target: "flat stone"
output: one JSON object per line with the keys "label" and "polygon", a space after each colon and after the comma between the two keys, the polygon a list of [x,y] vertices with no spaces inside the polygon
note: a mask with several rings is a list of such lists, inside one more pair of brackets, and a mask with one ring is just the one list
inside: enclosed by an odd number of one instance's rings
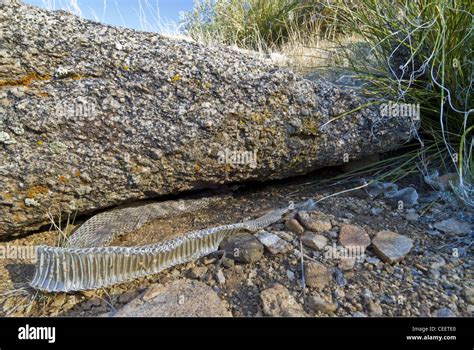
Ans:
{"label": "flat stone", "polygon": [[261,292],[260,297],[262,303],[263,313],[267,316],[298,317],[303,317],[307,315],[302,306],[295,299],[290,293],[287,288],[280,284],[276,284],[276,285]]}
{"label": "flat stone", "polygon": [[438,309],[432,312],[432,316],[435,317],[457,317],[456,313],[455,313],[450,309],[445,307],[445,308]]}
{"label": "flat stone", "polygon": [[308,299],[308,308],[315,312],[320,312],[324,314],[333,314],[337,309],[337,304],[333,303],[334,302],[329,302],[320,297],[316,296],[310,296]]}
{"label": "flat stone", "polygon": [[325,236],[315,234],[307,231],[302,235],[300,239],[304,245],[312,249],[318,250],[322,250],[327,246],[328,240]]}
{"label": "flat stone", "polygon": [[156,285],[152,286],[139,296],[131,301],[111,316],[115,317],[228,317],[232,316],[223,301],[221,301],[215,291],[210,287],[199,281],[183,279],[184,280],[178,280],[166,285]]}
{"label": "flat stone", "polygon": [[419,218],[419,216],[415,211],[411,209],[412,210],[407,211],[406,216],[405,214],[405,219],[408,221],[412,222],[416,222]]}
{"label": "flat stone", "polygon": [[398,234],[391,231],[379,231],[376,235],[372,242],[375,252],[380,259],[385,262],[392,264],[400,261],[409,253],[413,246],[413,241],[409,238]]}
{"label": "flat stone", "polygon": [[383,315],[383,310],[381,306],[378,302],[370,301],[368,305],[368,311],[370,316],[372,316],[379,317]]}
{"label": "flat stone", "polygon": [[354,258],[342,258],[339,262],[339,264],[338,265],[341,270],[345,271],[353,269],[355,267],[356,259]]}
{"label": "flat stone", "polygon": [[256,237],[250,234],[246,233],[238,233],[224,240],[220,245],[220,249],[226,251],[226,257],[233,259],[235,261],[242,263],[252,263],[260,260],[263,255],[264,247]]}
{"label": "flat stone", "polygon": [[290,219],[285,222],[285,230],[296,234],[299,235],[303,233],[305,231],[303,226],[295,219]]}
{"label": "flat stone", "polygon": [[434,224],[434,228],[445,233],[450,234],[455,234],[459,235],[464,234],[468,234],[472,232],[474,228],[471,224],[459,220],[454,218],[449,219],[438,222]]}
{"label": "flat stone", "polygon": [[294,233],[283,231],[275,231],[271,233],[273,233],[277,235],[279,237],[288,242],[292,242],[294,239],[295,238]]}
{"label": "flat stone", "polygon": [[474,287],[465,287],[463,291],[464,296],[466,301],[470,304],[474,304]]}
{"label": "flat stone", "polygon": [[127,303],[134,299],[139,294],[136,290],[132,290],[124,293],[119,296],[118,301],[123,304]]}
{"label": "flat stone", "polygon": [[358,226],[346,224],[341,226],[339,237],[340,244],[347,248],[348,247],[362,247],[364,251],[371,243],[370,237],[364,229]]}
{"label": "flat stone", "polygon": [[262,231],[255,236],[272,255],[285,253],[289,251],[293,248],[292,245],[282,239],[276,235],[270,232]]}
{"label": "flat stone", "polygon": [[321,233],[332,230],[332,225],[330,220],[327,216],[320,212],[314,211],[301,211],[296,215],[299,221],[307,230],[312,231],[317,233]]}
{"label": "flat stone", "polygon": [[404,207],[408,208],[412,207],[417,204],[419,196],[415,188],[410,187],[399,190],[388,191],[384,193],[384,197],[390,201],[392,205],[398,207],[402,202]]}
{"label": "flat stone", "polygon": [[311,262],[305,262],[304,267],[304,271],[305,281],[308,286],[318,289],[322,289],[331,282],[331,274],[329,270],[321,263],[317,262],[309,261]]}
{"label": "flat stone", "polygon": [[216,276],[216,281],[221,285],[225,284],[226,280],[225,276],[224,275],[222,270],[220,269],[219,268],[218,273],[217,271],[215,278]]}

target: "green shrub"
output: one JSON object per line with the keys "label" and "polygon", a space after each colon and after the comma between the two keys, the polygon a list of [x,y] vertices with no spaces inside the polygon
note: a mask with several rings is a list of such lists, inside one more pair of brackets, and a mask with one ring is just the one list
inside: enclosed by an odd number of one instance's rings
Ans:
{"label": "green shrub", "polygon": [[396,168],[394,173],[406,174],[415,169],[421,170],[426,177],[433,169],[442,172],[456,172],[459,178],[453,185],[454,192],[466,203],[474,205],[473,177],[474,173],[472,156],[473,138],[473,122],[472,118],[473,96],[473,60],[472,52],[474,45],[472,32],[473,16],[473,3],[469,0],[424,0],[408,1],[396,0],[392,1],[360,0],[360,6],[354,8],[342,3],[337,5],[339,19],[344,28],[362,38],[371,49],[372,60],[358,60],[345,46],[341,48],[355,75],[366,82],[366,92],[379,98],[382,103],[391,100],[420,104],[422,127],[420,135],[422,147],[414,152],[418,157],[413,158],[413,152],[406,155],[413,160]]}

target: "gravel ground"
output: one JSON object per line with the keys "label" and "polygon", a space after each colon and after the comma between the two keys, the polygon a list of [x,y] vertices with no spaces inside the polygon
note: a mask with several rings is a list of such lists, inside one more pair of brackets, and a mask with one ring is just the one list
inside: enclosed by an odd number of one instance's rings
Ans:
{"label": "gravel ground", "polygon": [[[473,212],[454,205],[452,201],[433,200],[434,193],[416,178],[410,178],[398,187],[415,187],[419,195],[419,203],[410,208],[399,208],[387,198],[370,198],[365,190],[353,191],[322,200],[312,212],[290,213],[279,222],[250,237],[244,236],[221,246],[228,253],[216,253],[196,261],[169,269],[159,274],[91,292],[46,294],[29,289],[26,283],[33,273],[33,265],[13,260],[0,259],[0,316],[98,316],[111,315],[153,287],[166,290],[166,286],[178,280],[194,280],[210,286],[233,316],[471,316],[474,312],[474,286],[472,272],[472,232]],[[351,186],[328,188],[316,185],[304,185],[313,177],[305,177],[256,187],[228,189],[229,193],[217,207],[173,219],[159,220],[125,238],[121,243],[149,241],[153,232],[160,232],[160,238],[181,232],[233,222],[260,215],[267,210],[287,204],[291,201],[317,200]],[[6,245],[56,245],[59,237],[58,231],[38,233],[1,244]],[[343,247],[348,241],[366,247],[365,254],[356,259],[341,259],[334,255],[328,256],[329,247]],[[394,234],[379,233],[389,231]]]}

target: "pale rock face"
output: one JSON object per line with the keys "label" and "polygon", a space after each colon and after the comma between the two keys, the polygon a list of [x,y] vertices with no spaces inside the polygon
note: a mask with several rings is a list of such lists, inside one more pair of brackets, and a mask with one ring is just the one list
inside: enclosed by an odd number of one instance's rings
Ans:
{"label": "pale rock face", "polygon": [[[2,42],[0,56],[0,239],[35,230],[48,222],[48,208],[56,208],[66,214],[78,211],[78,215],[130,201],[251,180],[265,181],[304,174],[318,168],[342,164],[345,156],[355,159],[394,149],[412,138],[413,127],[410,118],[382,116],[376,106],[359,110],[346,119],[337,119],[328,124],[335,116],[367,104],[368,100],[352,90],[337,87],[323,81],[309,81],[286,69],[279,68],[250,54],[240,53],[230,48],[206,46],[183,40],[170,39],[160,35],[104,25],[83,19],[62,11],[51,12],[23,4],[4,6],[14,1],[3,0],[0,15],[0,30],[8,40]],[[26,199],[39,205],[24,205]]]}
{"label": "pale rock face", "polygon": [[391,231],[379,231],[376,235],[372,241],[372,243],[375,252],[380,259],[387,263],[396,263],[402,260],[411,250],[413,246],[413,240],[409,238]]}
{"label": "pale rock face", "polygon": [[311,261],[309,262],[305,262],[304,268],[305,280],[306,284],[310,287],[315,288],[319,290],[323,288],[330,283],[331,279],[331,274],[330,270],[320,263]]}
{"label": "pale rock face", "polygon": [[132,300],[121,309],[114,313],[106,316],[123,317],[231,317],[232,315],[228,310],[228,306],[219,298],[217,294],[212,288],[201,282],[188,280],[184,279],[175,281],[167,285],[156,285],[152,286],[139,296]]}
{"label": "pale rock face", "polygon": [[303,305],[298,304],[294,297],[290,293],[287,288],[280,284],[276,284],[276,285],[261,292],[260,298],[262,303],[263,311],[266,316],[283,317],[303,317],[307,315],[302,306]]}
{"label": "pale rock face", "polygon": [[341,226],[341,228],[339,236],[339,240],[340,244],[347,248],[352,247],[359,247],[363,250],[371,244],[371,240],[369,236],[365,230],[359,226],[351,225],[346,224]]}
{"label": "pale rock face", "polygon": [[286,253],[292,249],[292,245],[287,242],[275,234],[266,231],[262,231],[256,235],[257,239],[263,244],[269,253],[273,255]]}

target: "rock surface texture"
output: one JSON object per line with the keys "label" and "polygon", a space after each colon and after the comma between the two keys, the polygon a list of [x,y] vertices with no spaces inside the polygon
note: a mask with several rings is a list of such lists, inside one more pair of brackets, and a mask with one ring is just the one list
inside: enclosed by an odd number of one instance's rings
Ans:
{"label": "rock surface texture", "polygon": [[355,159],[390,150],[409,140],[414,126],[410,118],[381,116],[377,106],[365,108],[341,118],[336,116],[367,104],[368,100],[352,92],[322,81],[310,82],[288,70],[276,68],[267,62],[225,47],[207,47],[196,43],[166,38],[160,35],[113,27],[82,19],[62,11],[52,12],[9,1],[0,4],[0,30],[2,34],[0,53],[0,240],[34,230],[48,223],[47,212],[84,213],[130,201],[210,187],[220,184],[255,180],[262,181],[303,174],[318,168],[340,164],[346,159]]}
{"label": "rock surface texture", "polygon": [[156,285],[151,287],[141,295],[131,301],[124,307],[115,313],[113,317],[217,317],[229,317],[231,314],[215,292],[208,286],[201,282],[185,280],[177,280],[166,286],[160,285]]}

